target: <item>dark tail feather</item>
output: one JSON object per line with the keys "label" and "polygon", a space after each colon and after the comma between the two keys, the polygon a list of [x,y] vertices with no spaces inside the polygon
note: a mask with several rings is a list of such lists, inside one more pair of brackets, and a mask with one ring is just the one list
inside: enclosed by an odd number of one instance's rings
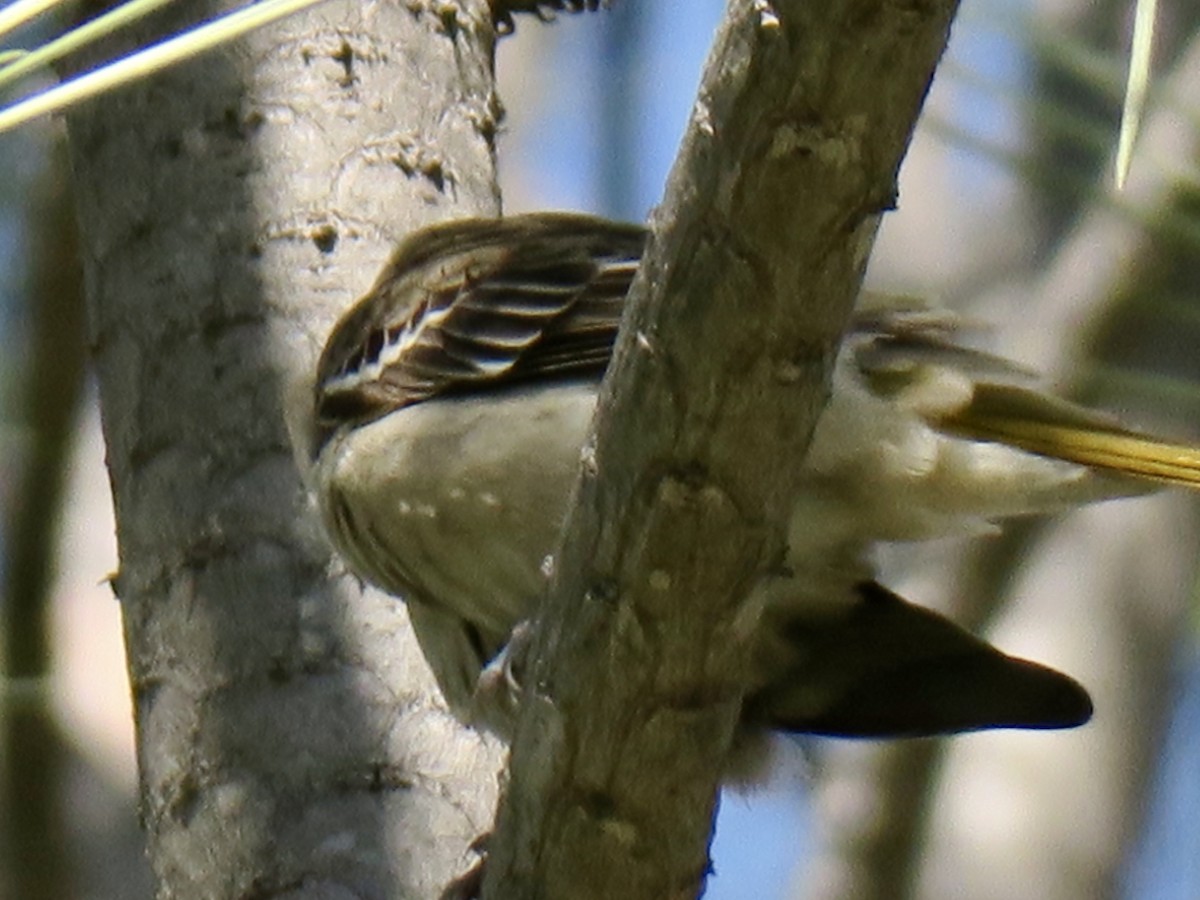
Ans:
{"label": "dark tail feather", "polygon": [[795,662],[762,690],[747,698],[746,720],[776,730],[849,737],[880,738],[926,736],[994,728],[1054,729],[1079,726],[1090,719],[1094,707],[1085,689],[1071,677],[1045,666],[1005,654],[936,613],[910,603],[876,583],[864,583],[858,587],[860,602],[838,622],[813,625],[798,622],[788,629],[788,639],[795,648]]}

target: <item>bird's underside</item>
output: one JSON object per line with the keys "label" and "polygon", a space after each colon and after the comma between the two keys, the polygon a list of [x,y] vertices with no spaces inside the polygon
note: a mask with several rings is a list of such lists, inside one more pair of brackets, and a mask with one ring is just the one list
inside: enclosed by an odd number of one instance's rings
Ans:
{"label": "bird's underside", "polygon": [[[581,216],[543,214],[437,225],[402,245],[374,289],[336,326],[320,363],[313,434],[314,478],[330,534],[355,571],[408,601],[416,633],[452,708],[465,717],[479,714],[476,682],[517,624],[534,616],[544,589],[544,562],[556,547],[602,373],[607,365],[644,237],[642,230]],[[1079,725],[1092,714],[1086,691],[1066,675],[1010,656],[876,583],[869,553],[875,544],[983,532],[1005,517],[1059,511],[1081,503],[1142,492],[1155,482],[1200,485],[1200,452],[1139,434],[1100,414],[1041,393],[1020,366],[959,345],[954,317],[913,304],[872,302],[858,310],[834,369],[830,400],[804,459],[788,535],[787,574],[763,578],[764,610],[744,716],[748,725],[802,732],[879,737],[946,733],[993,727],[1055,728]],[[494,708],[482,717],[505,730]]]}

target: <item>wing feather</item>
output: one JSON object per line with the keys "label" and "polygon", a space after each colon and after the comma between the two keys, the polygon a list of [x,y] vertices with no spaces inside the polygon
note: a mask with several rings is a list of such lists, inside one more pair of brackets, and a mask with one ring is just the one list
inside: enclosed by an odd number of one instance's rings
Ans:
{"label": "wing feather", "polygon": [[547,214],[492,220],[468,220],[428,228],[400,246],[372,291],[344,316],[331,333],[319,367],[315,451],[347,419],[359,423],[439,395],[501,390],[535,378],[598,377],[606,368],[616,338],[624,302],[641,257],[646,234],[642,228],[579,215]]}

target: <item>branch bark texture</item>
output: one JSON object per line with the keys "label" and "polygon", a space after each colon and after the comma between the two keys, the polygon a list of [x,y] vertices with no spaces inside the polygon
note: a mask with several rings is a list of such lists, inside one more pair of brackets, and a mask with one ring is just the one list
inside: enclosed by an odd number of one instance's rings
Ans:
{"label": "branch bark texture", "polygon": [[[412,2],[327,3],[217,55],[107,98],[69,117],[70,135],[89,294],[90,340],[97,368],[121,552],[118,577],[136,716],[142,809],[161,897],[431,897],[468,863],[468,844],[491,821],[499,749],[458,727],[441,707],[399,602],[362,587],[333,562],[293,461],[281,399],[306,395],[317,351],[334,317],[368,286],[400,234],[435,218],[496,212],[493,141],[498,115],[492,80],[492,23],[485,0],[433,4]],[[181,23],[158,19],[158,29],[174,32]]]}
{"label": "branch bark texture", "polygon": [[707,850],[721,769],[738,721],[745,661],[758,612],[751,599],[756,581],[781,564],[796,475],[823,403],[840,335],[857,292],[880,214],[894,203],[896,173],[955,12],[955,2],[732,0],[716,39],[683,147],[668,186],[608,380],[553,580],[551,602],[535,642],[535,661],[512,762],[512,781],[501,811],[485,897],[696,897],[709,867]]}

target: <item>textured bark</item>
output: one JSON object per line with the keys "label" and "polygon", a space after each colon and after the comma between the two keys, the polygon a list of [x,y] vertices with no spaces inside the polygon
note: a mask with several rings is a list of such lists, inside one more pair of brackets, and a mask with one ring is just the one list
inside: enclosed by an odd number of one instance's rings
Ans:
{"label": "textured bark", "polygon": [[89,296],[89,338],[96,360],[120,548],[119,593],[136,711],[142,809],[161,897],[430,897],[469,861],[468,844],[491,821],[499,750],[462,729],[443,711],[400,604],[362,586],[333,561],[294,464],[283,412],[285,396],[304,399],[318,348],[333,318],[370,283],[398,235],[433,218],[496,212],[492,140],[498,117],[492,82],[492,29],[486,1],[333,3],[281,24],[231,49],[95,102],[68,120]]}
{"label": "textured bark", "polygon": [[716,39],[684,146],[654,225],[655,235],[632,299],[554,576],[551,607],[535,642],[536,663],[514,751],[511,787],[501,812],[485,897],[695,897],[703,886],[719,774],[739,713],[745,657],[757,612],[747,599],[757,579],[780,563],[794,478],[827,390],[828,375],[882,211],[893,205],[896,173],[957,4],[837,0],[825,3],[734,0]]}

